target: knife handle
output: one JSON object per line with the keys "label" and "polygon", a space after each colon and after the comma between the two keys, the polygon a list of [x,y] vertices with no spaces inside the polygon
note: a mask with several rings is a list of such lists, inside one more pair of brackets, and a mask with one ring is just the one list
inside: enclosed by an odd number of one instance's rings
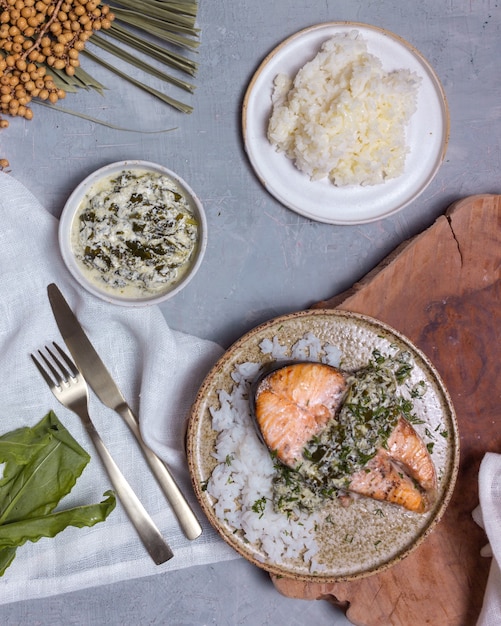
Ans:
{"label": "knife handle", "polygon": [[115,409],[127,424],[135,436],[149,465],[151,470],[167,498],[175,514],[186,537],[191,540],[195,539],[202,534],[202,528],[193,511],[177,485],[170,471],[163,461],[146,445],[142,438],[139,427],[139,422],[128,405],[124,403],[125,404]]}

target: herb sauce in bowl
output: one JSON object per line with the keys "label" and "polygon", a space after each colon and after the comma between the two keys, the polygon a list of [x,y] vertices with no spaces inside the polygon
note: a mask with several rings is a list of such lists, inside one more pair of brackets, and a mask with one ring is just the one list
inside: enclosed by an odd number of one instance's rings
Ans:
{"label": "herb sauce in bowl", "polygon": [[70,198],[61,219],[60,238],[63,256],[70,271],[90,292],[119,304],[147,304],[168,298],[185,285],[199,265],[205,246],[206,231],[205,220],[200,204],[185,183],[163,168],[139,162],[137,166],[127,162],[108,166],[111,171],[101,171],[102,176],[90,177],[80,185]]}

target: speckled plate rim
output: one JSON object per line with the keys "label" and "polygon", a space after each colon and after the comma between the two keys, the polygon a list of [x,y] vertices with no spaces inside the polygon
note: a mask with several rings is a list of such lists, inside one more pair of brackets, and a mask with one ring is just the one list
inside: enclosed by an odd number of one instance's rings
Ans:
{"label": "speckled plate rim", "polygon": [[[352,225],[373,222],[393,215],[414,201],[432,182],[444,160],[448,145],[450,129],[450,117],[446,95],[439,79],[431,65],[414,46],[401,37],[385,29],[363,23],[346,21],[317,24],[304,29],[287,38],[268,54],[253,75],[244,96],[242,111],[242,128],[244,148],[257,177],[270,194],[285,206],[297,213],[313,220],[336,225]],[[407,156],[405,170],[401,176],[376,186],[335,187],[326,180],[312,182],[283,154],[277,153],[266,137],[266,129],[271,110],[271,96],[275,74],[282,72],[294,77],[298,69],[314,56],[323,42],[332,35],[357,29],[367,42],[369,52],[379,57],[386,71],[408,67],[418,73],[423,80],[418,93],[418,107],[408,126],[408,138],[410,152]]]}
{"label": "speckled plate rim", "polygon": [[[172,170],[160,164],[140,159],[131,159],[110,163],[94,171],[81,181],[69,196],[64,206],[60,219],[58,231],[58,237],[61,254],[66,267],[75,280],[90,293],[106,302],[121,306],[132,307],[143,307],[161,303],[173,297],[180,291],[185,288],[199,270],[205,254],[208,241],[207,220],[203,206],[200,200],[188,183]],[[160,174],[169,178],[183,190],[192,209],[199,221],[199,239],[196,251],[190,267],[181,280],[168,290],[154,295],[142,298],[132,298],[115,296],[109,291],[101,290],[88,280],[77,262],[71,248],[71,230],[75,215],[84,197],[94,185],[102,179],[126,169],[145,170]]]}
{"label": "speckled plate rim", "polygon": [[[198,501],[209,522],[227,544],[248,561],[271,574],[308,582],[327,583],[356,580],[377,574],[391,567],[416,550],[419,545],[428,537],[442,517],[450,501],[456,483],[459,465],[460,443],[457,420],[451,398],[439,374],[427,356],[406,337],[387,324],[368,316],[353,312],[330,309],[314,309],[287,314],[271,319],[249,331],[233,344],[218,360],[207,375],[200,387],[191,409],[187,424],[186,445],[188,465],[193,487]],[[299,321],[304,324],[304,332],[307,332],[307,325],[310,320],[319,321],[323,316],[328,324],[335,324],[337,320],[357,324],[367,324],[377,331],[392,337],[408,348],[426,369],[441,397],[451,429],[447,442],[449,461],[449,474],[444,479],[442,496],[427,524],[407,547],[397,554],[373,567],[368,570],[344,575],[324,573],[305,573],[287,566],[258,558],[254,550],[236,537],[215,515],[211,501],[203,486],[208,477],[203,472],[202,448],[206,442],[201,441],[200,433],[204,425],[210,428],[207,423],[210,418],[206,404],[208,396],[215,392],[214,382],[217,377],[222,375],[229,376],[231,370],[236,362],[244,362],[246,358],[236,358],[238,354],[262,339],[263,334]]]}

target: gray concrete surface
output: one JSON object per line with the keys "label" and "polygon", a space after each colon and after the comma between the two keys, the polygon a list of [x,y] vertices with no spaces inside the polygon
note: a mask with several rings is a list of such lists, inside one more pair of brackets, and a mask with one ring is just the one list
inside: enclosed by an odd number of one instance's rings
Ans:
{"label": "gray concrete surface", "polygon": [[[153,134],[120,131],[37,106],[31,123],[17,118],[0,136],[0,154],[10,159],[12,175],[25,184],[53,214],[59,215],[69,193],[81,179],[105,163],[125,159],[144,159],[163,163],[188,181],[203,201],[209,221],[209,242],[205,261],[198,275],[182,293],[161,307],[167,321],[174,328],[217,341],[226,347],[255,325],[277,315],[301,309],[350,287],[404,240],[428,227],[453,201],[477,193],[501,193],[500,159],[501,115],[501,14],[498,2],[491,0],[453,0],[448,2],[396,0],[247,1],[201,0],[199,15],[202,42],[198,56],[200,66],[195,97],[189,99],[196,109],[190,117],[181,115],[89,62],[84,67],[109,88],[104,95],[84,92],[68,96],[63,106],[129,129],[153,130],[176,127],[172,132]],[[310,221],[285,208],[270,196],[254,175],[244,153],[241,132],[241,106],[245,90],[257,66],[276,45],[294,32],[318,22],[354,20],[388,29],[412,43],[432,64],[445,87],[451,115],[451,133],[446,159],[434,181],[418,199],[392,218],[360,226],[334,226]],[[287,599],[277,593],[266,575],[241,559],[62,595],[0,606],[0,625],[207,625],[311,624],[340,626],[348,622],[326,601],[311,602]],[[154,78],[147,82],[161,88]]]}

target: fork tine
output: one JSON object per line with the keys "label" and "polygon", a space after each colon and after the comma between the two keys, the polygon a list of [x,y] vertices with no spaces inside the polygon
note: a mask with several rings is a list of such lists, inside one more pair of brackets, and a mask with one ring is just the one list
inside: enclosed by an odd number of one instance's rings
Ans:
{"label": "fork tine", "polygon": [[54,380],[49,376],[44,368],[33,354],[30,355],[35,365],[47,384],[52,389],[55,385]]}
{"label": "fork tine", "polygon": [[53,378],[51,378],[47,371],[36,357],[32,353],[31,356],[35,364],[49,386],[56,386],[60,388],[66,383],[68,383],[70,378],[76,378],[79,373],[72,361],[60,347],[56,342],[52,344],[59,354],[64,362],[46,345],[45,350],[51,358],[52,362],[49,359],[40,349],[38,352],[39,356],[51,373]]}
{"label": "fork tine", "polygon": [[[55,342],[53,342],[53,345],[60,355],[69,369],[72,376],[74,377],[78,376],[79,372],[74,363],[63,349]],[[56,361],[60,367],[61,366],[59,362],[60,361]],[[53,354],[53,358],[55,358]]]}
{"label": "fork tine", "polygon": [[58,386],[62,387],[64,383],[64,378],[68,380],[69,373],[59,361],[52,351],[45,345],[45,349],[59,369],[59,371],[47,357],[40,350],[38,351],[41,358],[49,369],[55,379]]}

